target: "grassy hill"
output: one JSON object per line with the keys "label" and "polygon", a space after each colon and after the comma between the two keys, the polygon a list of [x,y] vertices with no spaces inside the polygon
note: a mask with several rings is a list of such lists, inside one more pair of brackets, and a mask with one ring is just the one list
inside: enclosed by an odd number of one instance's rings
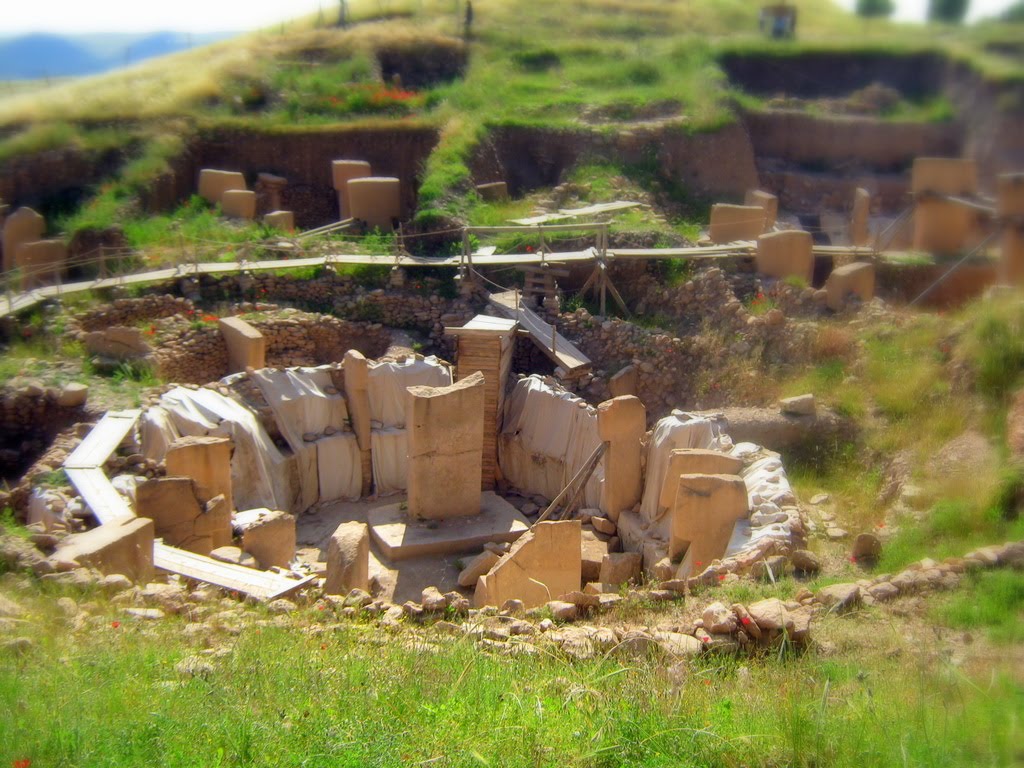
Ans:
{"label": "grassy hill", "polygon": [[[438,130],[441,139],[420,177],[418,222],[472,219],[480,206],[472,187],[468,161],[481,140],[497,126],[582,128],[616,134],[652,119],[689,133],[713,130],[735,119],[737,104],[751,106],[750,97],[731,89],[719,61],[724,52],[752,52],[791,57],[810,50],[840,49],[891,53],[940,50],[991,76],[1020,78],[1024,72],[1011,44],[1021,30],[1009,24],[979,26],[967,30],[860,20],[827,0],[798,0],[798,39],[784,43],[766,39],[758,30],[759,4],[744,1],[584,0],[547,4],[521,0],[477,0],[470,38],[464,43],[463,4],[444,0],[352,0],[348,29],[333,27],[333,19],[305,18],[105,75],[0,96],[0,166],[18,156],[63,146],[98,152],[127,147],[126,160],[111,189],[123,200],[169,171],[169,163],[195,133],[224,125],[271,130],[416,124]],[[893,111],[902,118],[947,119],[951,112],[945,104],[929,102]]]}

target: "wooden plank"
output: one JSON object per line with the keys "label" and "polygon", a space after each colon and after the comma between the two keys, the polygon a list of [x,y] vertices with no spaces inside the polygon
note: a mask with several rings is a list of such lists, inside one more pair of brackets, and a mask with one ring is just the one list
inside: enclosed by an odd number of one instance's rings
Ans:
{"label": "wooden plank", "polygon": [[154,564],[160,569],[248,595],[261,600],[273,600],[300,589],[313,581],[316,576],[309,576],[303,579],[291,579],[271,571],[260,571],[233,564],[221,562],[205,556],[189,552],[157,542],[154,546]]}
{"label": "wooden plank", "polygon": [[554,333],[555,349],[552,349],[552,327],[519,301],[517,310],[517,296],[514,291],[489,295],[489,303],[508,317],[516,319],[530,334],[536,345],[541,348],[550,359],[571,375],[581,373],[591,365],[591,361],[567,339],[559,334]]}
{"label": "wooden plank", "polygon": [[136,516],[128,503],[114,488],[101,468],[66,468],[66,473],[71,483],[82,497],[86,504],[101,524],[130,519]]}
{"label": "wooden plank", "polygon": [[64,462],[64,468],[92,468],[101,467],[122,442],[134,426],[141,414],[140,409],[118,412],[112,411],[107,413],[93,428],[81,443]]}

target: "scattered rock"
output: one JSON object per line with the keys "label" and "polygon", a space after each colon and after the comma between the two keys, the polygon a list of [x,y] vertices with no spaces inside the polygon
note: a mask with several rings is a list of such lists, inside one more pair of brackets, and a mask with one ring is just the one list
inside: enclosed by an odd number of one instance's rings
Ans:
{"label": "scattered rock", "polygon": [[421,604],[424,611],[430,613],[437,613],[444,612],[449,605],[444,595],[434,586],[430,586],[422,590],[421,597]]}
{"label": "scattered rock", "polygon": [[284,598],[280,598],[273,601],[268,604],[268,609],[271,613],[280,614],[289,614],[297,610],[298,606],[293,602]]}
{"label": "scattered rock", "polygon": [[549,601],[546,605],[555,620],[570,622],[575,620],[578,616],[578,608],[575,603],[562,601]]}
{"label": "scattered rock", "polygon": [[872,533],[861,533],[855,539],[852,550],[852,556],[856,561],[875,562],[880,557],[882,550],[882,543],[879,537]]}
{"label": "scattered rock", "polygon": [[595,531],[611,536],[617,532],[617,527],[614,522],[604,517],[598,516],[591,517],[590,523]]}
{"label": "scattered rock", "polygon": [[125,613],[135,618],[146,620],[159,620],[165,617],[166,614],[162,610],[155,608],[133,608],[135,607],[125,609]]}
{"label": "scattered rock", "polygon": [[826,529],[825,533],[828,538],[833,541],[840,541],[846,539],[849,535],[846,530],[835,526],[831,526]]}
{"label": "scattered rock", "polygon": [[860,602],[860,587],[856,584],[846,583],[827,586],[819,590],[817,594],[817,600],[830,609],[830,612],[844,613],[856,607]]}
{"label": "scattered rock", "polygon": [[824,504],[830,502],[830,495],[826,493],[819,493],[812,497],[810,501],[811,504],[816,506]]}
{"label": "scattered rock", "polygon": [[702,615],[703,625],[706,630],[711,633],[724,634],[729,634],[733,632],[737,629],[737,620],[733,611],[722,603],[716,601],[707,606]]}
{"label": "scattered rock", "polygon": [[782,413],[792,415],[815,415],[816,409],[815,398],[813,394],[806,394],[783,399],[780,402],[780,409]]}
{"label": "scattered rock", "polygon": [[821,564],[817,555],[806,549],[794,550],[791,557],[794,570],[801,574],[812,575],[819,573],[821,569]]}

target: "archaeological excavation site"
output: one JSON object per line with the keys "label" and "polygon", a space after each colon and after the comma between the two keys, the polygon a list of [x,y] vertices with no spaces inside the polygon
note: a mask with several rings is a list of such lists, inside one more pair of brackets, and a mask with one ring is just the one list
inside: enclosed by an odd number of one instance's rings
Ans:
{"label": "archaeological excavation site", "polygon": [[352,2],[300,19],[102,75],[0,89],[0,765],[67,765],[924,766],[1021,764],[1024,651],[1024,26],[1014,19],[899,23],[816,0],[777,5],[580,2],[542,6],[521,0]]}

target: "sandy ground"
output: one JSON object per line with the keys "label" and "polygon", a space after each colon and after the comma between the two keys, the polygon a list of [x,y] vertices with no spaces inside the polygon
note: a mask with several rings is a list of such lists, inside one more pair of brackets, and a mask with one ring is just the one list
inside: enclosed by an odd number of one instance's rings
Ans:
{"label": "sandy ground", "polygon": [[[459,589],[457,583],[461,563],[475,554],[421,557],[392,563],[383,558],[371,539],[369,570],[371,593],[399,604],[409,600],[420,602],[423,587],[434,585],[442,592],[458,590],[472,599],[472,590]],[[403,493],[375,499],[356,502],[330,502],[317,505],[297,518],[297,558],[307,564],[326,563],[328,540],[338,525],[347,522],[366,522],[368,511],[377,507],[395,504],[407,500]]]}

